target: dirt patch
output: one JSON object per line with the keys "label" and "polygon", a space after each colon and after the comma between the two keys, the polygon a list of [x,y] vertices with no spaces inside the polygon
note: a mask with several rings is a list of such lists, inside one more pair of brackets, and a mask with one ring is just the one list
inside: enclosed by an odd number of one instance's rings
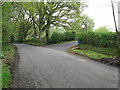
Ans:
{"label": "dirt patch", "polygon": [[[74,49],[75,48],[76,49],[78,47],[72,47],[70,48],[65,52],[75,55],[80,56],[81,56],[85,58],[90,58],[92,60],[105,64],[116,67],[118,67],[116,68],[120,67],[120,58],[119,57],[109,58],[103,58],[97,59],[91,58],[87,56],[80,53],[69,50],[70,49]],[[79,49],[80,49],[80,48],[79,47]]]}
{"label": "dirt patch", "polygon": [[120,58],[116,57],[114,58],[104,58],[98,59],[95,61],[101,62],[105,64],[111,65],[116,67],[120,67],[120,61],[119,63]]}

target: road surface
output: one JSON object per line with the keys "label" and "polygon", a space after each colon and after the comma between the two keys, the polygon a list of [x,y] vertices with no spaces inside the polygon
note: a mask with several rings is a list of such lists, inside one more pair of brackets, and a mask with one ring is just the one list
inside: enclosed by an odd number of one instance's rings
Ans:
{"label": "road surface", "polygon": [[[15,79],[15,88],[118,88],[118,69],[113,67],[112,67],[102,64],[96,62],[86,58],[74,56],[64,52],[65,49],[72,45],[74,44],[72,43],[68,43],[66,44],[64,43],[59,46],[57,43],[58,47],[58,49],[56,45],[55,49],[51,44],[50,46],[40,47],[23,44],[16,44],[16,45],[18,48],[18,52],[20,57],[18,65],[16,72]],[[61,50],[60,48],[63,44],[64,48],[64,49],[62,48]],[[65,44],[66,46],[66,47],[64,46]]]}
{"label": "road surface", "polygon": [[72,42],[67,42],[56,44],[49,45],[47,46],[43,46],[43,47],[57,50],[62,51],[64,51],[71,47],[72,47],[78,44],[78,43],[74,41]]}

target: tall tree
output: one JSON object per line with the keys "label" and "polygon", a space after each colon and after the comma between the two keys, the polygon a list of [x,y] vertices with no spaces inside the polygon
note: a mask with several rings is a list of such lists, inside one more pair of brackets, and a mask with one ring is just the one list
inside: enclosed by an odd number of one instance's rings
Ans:
{"label": "tall tree", "polygon": [[[44,27],[46,28],[44,28],[46,31],[46,39],[49,43],[49,30],[51,26],[57,26],[66,27],[70,27],[71,23],[74,21],[76,21],[82,11],[84,4],[83,4],[79,2],[47,2],[46,5],[46,9],[47,7],[46,12],[46,21],[47,19],[46,24]],[[83,7],[82,9],[80,8]]]}
{"label": "tall tree", "polygon": [[10,2],[6,3],[5,2],[2,6],[2,11],[5,11],[3,12],[2,13],[2,42],[3,46],[9,43],[9,38],[13,28],[13,25],[11,19],[12,6]]}
{"label": "tall tree", "polygon": [[[93,19],[90,18],[86,15],[82,15],[81,17],[80,15],[78,19],[77,17],[77,20],[75,22],[71,23],[71,30],[75,30],[79,32],[79,31],[83,30],[83,29],[87,31],[88,29],[88,31],[92,31],[94,26],[94,22]],[[84,27],[83,28],[83,26],[84,26]]]}
{"label": "tall tree", "polygon": [[[50,28],[56,26],[61,27],[70,28],[71,24],[72,23],[77,21],[80,15],[80,14],[85,6],[83,3],[73,2],[45,2],[47,3],[41,2],[31,2],[27,3],[17,2],[13,2],[12,5],[13,9],[11,17],[8,18],[11,19],[7,21],[11,21],[17,24],[18,25],[14,25],[14,28],[16,28],[12,30],[14,30],[17,29],[16,34],[18,37],[18,41],[20,42],[24,42],[26,39],[27,35],[28,35],[32,32],[34,39],[38,36],[41,37],[41,33],[44,32],[46,33],[46,40],[48,44],[49,42],[49,33]],[[31,29],[32,28],[34,29]]]}
{"label": "tall tree", "polygon": [[114,21],[115,27],[117,38],[117,43],[119,51],[118,54],[119,52],[118,56],[119,54],[119,58],[120,56],[120,32],[118,31],[116,19],[115,14],[115,12],[113,0],[111,0],[112,8],[113,17]]}
{"label": "tall tree", "polygon": [[26,7],[25,8],[26,3],[22,3],[18,2],[20,3],[13,3],[14,9],[14,17],[13,15],[12,20],[17,22],[19,25],[17,28],[18,28],[17,34],[18,32],[17,37],[18,35],[18,42],[22,42],[21,43],[26,41],[27,34],[28,35],[33,31],[29,31],[29,30],[32,26],[32,24],[33,24],[31,15],[28,13],[30,13]]}

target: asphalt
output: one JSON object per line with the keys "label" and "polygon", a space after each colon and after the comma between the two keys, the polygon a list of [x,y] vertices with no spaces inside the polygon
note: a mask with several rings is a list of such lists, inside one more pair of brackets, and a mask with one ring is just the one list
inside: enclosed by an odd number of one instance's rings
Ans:
{"label": "asphalt", "polygon": [[74,46],[78,44],[76,41],[72,41],[74,42],[67,42],[55,44],[53,44],[46,46],[42,46],[45,48],[47,48],[61,51],[65,51],[69,48]]}
{"label": "asphalt", "polygon": [[43,47],[40,47],[23,44],[16,44],[16,45],[18,48],[18,52],[20,57],[18,65],[16,70],[15,79],[15,83],[14,88],[118,88],[118,69],[113,67],[102,64],[91,60],[87,58],[79,57],[71,55],[63,51],[72,46],[77,44],[77,42],[67,42],[69,43],[56,44]]}

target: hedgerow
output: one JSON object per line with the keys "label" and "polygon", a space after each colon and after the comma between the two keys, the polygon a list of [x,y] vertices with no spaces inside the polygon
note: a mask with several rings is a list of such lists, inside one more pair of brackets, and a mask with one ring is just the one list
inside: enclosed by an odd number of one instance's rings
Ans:
{"label": "hedgerow", "polygon": [[63,42],[65,38],[63,33],[55,32],[54,32],[51,37],[51,43],[56,43]]}
{"label": "hedgerow", "polygon": [[75,40],[76,34],[74,31],[68,31],[64,32],[65,37],[65,41],[70,41]]}
{"label": "hedgerow", "polygon": [[116,42],[117,44],[116,38],[117,40],[116,34],[112,32],[104,33],[97,33],[90,31],[82,31],[84,32],[77,33],[77,40],[81,40],[84,44],[89,44],[100,47],[117,47],[117,45]]}

